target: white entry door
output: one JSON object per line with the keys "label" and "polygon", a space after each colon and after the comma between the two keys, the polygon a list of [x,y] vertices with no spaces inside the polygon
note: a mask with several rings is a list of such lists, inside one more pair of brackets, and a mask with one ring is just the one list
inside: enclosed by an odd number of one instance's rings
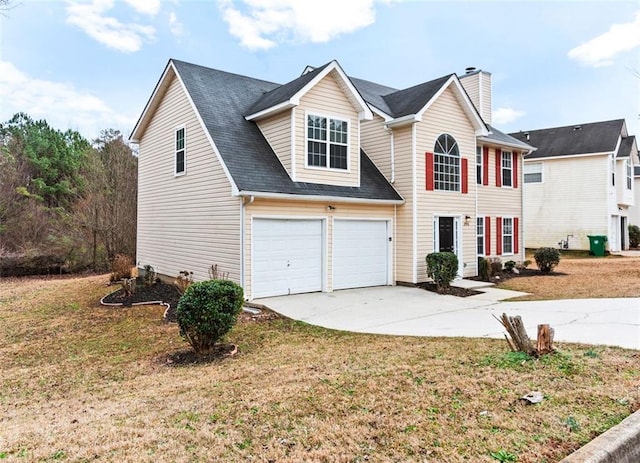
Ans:
{"label": "white entry door", "polygon": [[323,281],[322,277],[323,231],[323,220],[254,219],[253,223],[252,236],[252,294],[253,298],[321,291]]}
{"label": "white entry door", "polygon": [[342,289],[384,285],[388,285],[389,259],[388,221],[362,220],[335,220],[333,227],[333,289]]}

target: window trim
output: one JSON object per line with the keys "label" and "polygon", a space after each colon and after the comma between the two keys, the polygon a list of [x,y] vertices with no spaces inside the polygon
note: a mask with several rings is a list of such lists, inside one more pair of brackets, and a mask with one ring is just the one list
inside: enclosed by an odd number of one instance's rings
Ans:
{"label": "window trim", "polygon": [[[478,256],[486,256],[486,251],[485,238],[486,238],[485,217],[483,216],[477,216],[476,219],[476,252]],[[482,252],[479,252],[479,247],[480,238],[482,241]],[[482,227],[481,231],[479,231],[479,227]],[[481,221],[481,226],[480,224]]]}
{"label": "window trim", "polygon": [[[186,126],[182,124],[174,129],[173,143],[174,149],[173,163],[174,167],[174,177],[182,176],[186,174],[187,162],[187,141]],[[178,171],[178,154],[181,150],[183,153],[183,167],[182,171]],[[183,147],[180,151],[177,146],[178,140],[178,133],[182,130],[183,132]]]}
{"label": "window trim", "polygon": [[630,191],[631,189],[632,191],[633,177],[633,169],[631,164],[629,160],[625,160],[626,176],[626,189]]}
{"label": "window trim", "polygon": [[[463,176],[462,155],[460,151],[460,146],[457,140],[449,133],[440,133],[436,139],[433,146],[433,154],[434,158],[433,165],[433,175],[434,191],[445,192],[460,193],[463,191],[462,178]],[[455,159],[457,162],[457,180],[455,183],[456,189],[442,189],[438,188],[438,184],[446,182],[437,178],[438,175],[445,175],[445,172],[440,172],[435,168],[438,164],[437,159],[438,156],[443,156],[447,159]],[[439,153],[436,148],[441,137],[448,136],[454,141],[457,152],[457,156],[447,153]],[[452,165],[450,164],[442,164],[445,165]],[[447,182],[450,184],[453,182]]]}
{"label": "window trim", "polygon": [[[513,151],[501,151],[500,164],[501,187],[506,188],[514,188],[514,165],[513,167],[514,160]],[[505,185],[505,170],[509,170],[509,185]],[[505,160],[508,159],[510,166],[509,168],[505,168]]]}
{"label": "window trim", "polygon": [[[316,111],[305,111],[304,116],[304,165],[306,169],[317,170],[321,170],[334,172],[351,173],[351,122],[350,118],[343,116],[336,116]],[[309,126],[308,121],[309,116],[320,117],[327,120],[327,124],[326,131],[327,137],[324,141],[326,148],[326,166],[309,165],[309,156],[308,145],[309,141],[322,142],[322,140],[310,139],[308,135]],[[341,146],[345,146],[345,144],[333,142],[330,141],[330,121],[332,120],[347,123],[347,138],[346,149],[347,147],[346,169],[334,167],[330,167],[330,150],[332,144]]]}
{"label": "window trim", "polygon": [[[507,217],[502,217],[502,228],[501,232],[502,250],[502,255],[515,255],[514,251],[515,239],[514,241],[515,233],[515,229],[514,231],[515,223],[514,217],[509,216]],[[505,224],[507,220],[511,220],[511,234],[509,235],[505,233],[505,228],[506,230]],[[505,245],[505,238],[510,236],[510,251],[508,252],[505,251],[506,246]]]}
{"label": "window trim", "polygon": [[[523,175],[523,181],[525,184],[534,183],[544,183],[543,174],[543,162],[532,162],[530,163],[524,163],[523,170],[524,170]],[[540,175],[540,181],[527,181],[527,175]],[[527,168],[530,168],[534,166],[539,166],[539,172],[527,172]]]}

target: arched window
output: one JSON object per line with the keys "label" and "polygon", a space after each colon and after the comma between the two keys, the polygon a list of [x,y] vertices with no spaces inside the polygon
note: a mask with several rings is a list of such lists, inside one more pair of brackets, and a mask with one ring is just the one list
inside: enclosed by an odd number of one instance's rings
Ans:
{"label": "arched window", "polygon": [[458,145],[454,138],[448,134],[441,134],[438,138],[435,144],[434,151],[434,184],[435,190],[454,191],[460,191],[461,170],[460,165],[460,155]]}

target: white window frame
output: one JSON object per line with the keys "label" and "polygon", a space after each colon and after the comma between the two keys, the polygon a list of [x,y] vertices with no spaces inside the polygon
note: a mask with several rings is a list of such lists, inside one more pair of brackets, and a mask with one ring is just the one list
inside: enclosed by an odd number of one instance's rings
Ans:
{"label": "white window frame", "polygon": [[531,163],[524,163],[524,183],[543,183],[543,169],[542,162],[535,162]]}
{"label": "white window frame", "polygon": [[[434,185],[434,190],[439,191],[458,192],[462,191],[462,171],[461,155],[459,145],[456,139],[451,135],[447,133],[439,135],[434,146],[434,163],[433,167]],[[442,136],[448,136],[454,143],[449,150],[443,146],[443,151],[448,153],[440,152],[436,149],[438,145],[442,146],[439,142]],[[455,148],[457,155],[449,154]],[[447,172],[448,169],[453,169],[453,172]],[[448,186],[445,188],[440,188],[440,186]],[[438,162],[440,157],[442,162]],[[441,166],[439,171],[437,166]]]}
{"label": "white window frame", "polygon": [[[476,217],[476,251],[478,256],[485,256],[486,249],[485,242],[485,217]],[[482,243],[482,252],[479,251],[480,245],[480,240]]]}
{"label": "white window frame", "polygon": [[476,177],[477,185],[484,185],[483,170],[483,147],[480,145],[476,145]]}
{"label": "white window frame", "polygon": [[[514,217],[502,217],[502,234],[501,238],[502,242],[502,255],[514,255],[514,238],[515,234],[514,225]],[[506,228],[507,221],[510,221],[510,225],[511,233],[509,234],[505,233],[507,226]],[[506,246],[505,239],[509,237],[510,251],[506,251]]]}
{"label": "white window frame", "polygon": [[[501,181],[502,187],[509,188],[513,188],[513,177],[514,173],[513,164],[513,153],[510,151],[501,151]],[[505,181],[505,173],[508,169],[509,173],[509,184],[507,185]],[[506,165],[508,162],[508,166]]]}
{"label": "white window frame", "polygon": [[[174,176],[181,176],[186,174],[187,160],[187,154],[186,145],[187,143],[186,126],[178,126],[174,131],[173,143],[174,149]],[[182,171],[178,171],[178,156],[180,152],[182,152],[183,160],[183,167]],[[182,149],[178,149],[178,134],[181,130],[183,133],[182,142]]]}
{"label": "white window frame", "polygon": [[612,172],[611,181],[611,186],[615,187],[615,176],[616,162],[614,157],[612,157],[611,160],[611,174]]}
{"label": "white window frame", "polygon": [[631,190],[632,189],[633,177],[633,170],[631,164],[629,160],[625,160],[626,176],[626,186],[627,190]]}
{"label": "white window frame", "polygon": [[[350,119],[338,116],[331,116],[314,112],[305,113],[305,167],[311,169],[331,170],[337,172],[350,172],[350,164],[351,160],[350,151]],[[309,142],[325,143],[325,165],[317,165],[309,164]],[[326,136],[324,140],[309,137],[309,117],[316,117],[326,119],[326,128],[325,132]],[[331,167],[331,145],[343,146],[346,147],[346,168],[335,167]],[[331,121],[346,123],[347,127],[346,132],[347,143],[331,141],[330,129]]]}

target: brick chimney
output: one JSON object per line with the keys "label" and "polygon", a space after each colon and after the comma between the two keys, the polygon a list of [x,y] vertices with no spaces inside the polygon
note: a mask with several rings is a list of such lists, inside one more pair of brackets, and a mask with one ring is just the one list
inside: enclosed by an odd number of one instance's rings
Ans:
{"label": "brick chimney", "polygon": [[465,74],[459,77],[460,81],[465,89],[474,105],[485,122],[491,125],[492,121],[492,92],[491,73],[477,69],[473,67],[469,67],[465,69]]}

